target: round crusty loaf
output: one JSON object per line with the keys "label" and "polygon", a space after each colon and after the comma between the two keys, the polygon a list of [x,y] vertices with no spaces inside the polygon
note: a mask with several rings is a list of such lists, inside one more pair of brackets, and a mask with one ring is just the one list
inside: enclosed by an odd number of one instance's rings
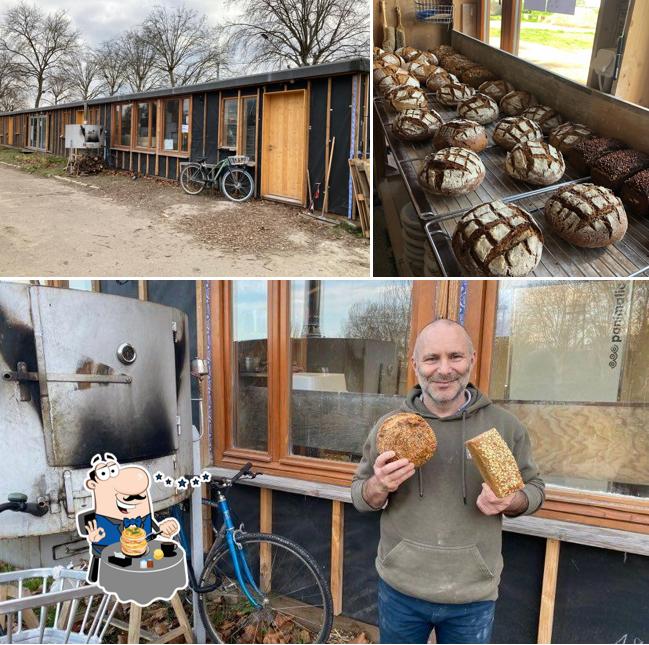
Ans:
{"label": "round crusty loaf", "polygon": [[550,185],[558,181],[563,175],[565,171],[565,162],[561,153],[557,149],[543,141],[526,141],[515,146],[507,155],[505,165],[506,172],[513,178],[521,180],[534,185]]}
{"label": "round crusty loaf", "polygon": [[375,85],[385,77],[390,76],[397,72],[399,69],[398,67],[392,64],[387,64],[383,65],[379,65],[374,67],[373,72],[373,77]]}
{"label": "round crusty loaf", "polygon": [[443,119],[437,112],[433,111],[418,109],[408,109],[399,113],[392,123],[393,132],[402,139],[412,141],[420,141],[432,138],[443,123]]}
{"label": "round crusty loaf", "polygon": [[485,167],[477,154],[469,150],[458,147],[451,147],[429,155],[425,158],[423,168],[419,175],[419,184],[433,194],[451,196],[467,193],[477,188],[485,178]]}
{"label": "round crusty loaf", "polygon": [[540,105],[536,105],[528,108],[519,115],[522,117],[528,118],[539,124],[544,134],[547,135],[564,121],[562,116],[555,110],[548,106]]}
{"label": "round crusty loaf", "polygon": [[461,81],[471,86],[476,89],[485,82],[489,81],[496,80],[496,76],[490,70],[485,67],[480,65],[476,65],[467,69],[461,73]]}
{"label": "round crusty loaf", "polygon": [[505,149],[510,150],[516,145],[528,141],[535,141],[540,140],[544,137],[539,125],[529,119],[521,117],[507,117],[498,122],[492,136],[495,143]]}
{"label": "round crusty loaf", "polygon": [[577,246],[591,248],[603,247],[618,241],[625,235],[628,225],[625,209],[620,199],[609,189],[590,183],[581,183],[559,190],[550,197],[546,203],[544,211],[547,222],[560,237]]}
{"label": "round crusty loaf", "polygon": [[536,98],[528,92],[520,90],[514,90],[503,97],[500,102],[500,109],[502,113],[511,116],[516,116],[521,114],[526,109],[537,103]]}
{"label": "round crusty loaf", "polygon": [[454,82],[446,84],[437,90],[436,95],[437,100],[444,105],[449,106],[454,106],[472,96],[475,94],[475,90],[471,87],[465,84]]}
{"label": "round crusty loaf", "polygon": [[488,144],[488,138],[484,127],[477,122],[465,119],[455,119],[445,123],[439,127],[434,139],[434,145],[438,150],[455,146],[468,149],[474,152],[480,152],[486,148]]}
{"label": "round crusty loaf", "polygon": [[401,57],[407,64],[416,58],[421,55],[422,51],[413,47],[407,46],[395,50],[395,54]]}
{"label": "round crusty loaf", "polygon": [[503,80],[490,80],[481,84],[478,89],[480,92],[489,96],[499,103],[504,96],[515,89],[513,85]]}
{"label": "round crusty loaf", "polygon": [[435,92],[445,85],[452,83],[459,83],[457,77],[449,73],[441,67],[437,67],[427,78],[425,83],[428,90]]}
{"label": "round crusty loaf", "polygon": [[387,95],[390,90],[402,85],[407,85],[419,88],[420,86],[418,81],[403,70],[399,70],[383,77],[379,80],[375,82],[375,89],[384,95]]}
{"label": "round crusty loaf", "polygon": [[549,143],[559,150],[562,154],[566,154],[572,147],[582,139],[592,136],[592,131],[586,126],[578,123],[566,122],[553,129],[549,136]]}
{"label": "round crusty loaf", "polygon": [[381,48],[377,46],[373,46],[373,58],[376,59],[380,58],[380,57],[386,53],[386,51]]}
{"label": "round crusty loaf", "polygon": [[543,246],[543,234],[529,214],[517,205],[495,201],[482,204],[466,212],[458,222],[452,240],[453,253],[469,275],[507,277],[518,277],[527,275],[536,267],[541,257]]}
{"label": "round crusty loaf", "polygon": [[405,63],[405,62],[400,56],[393,52],[385,52],[381,55],[381,59],[387,62],[387,63],[396,65],[401,68]]}
{"label": "round crusty loaf", "polygon": [[499,115],[499,110],[498,105],[495,100],[484,94],[478,93],[458,105],[458,112],[463,118],[471,120],[483,125],[495,121]]}
{"label": "round crusty loaf", "polygon": [[396,87],[389,91],[387,95],[393,108],[398,111],[410,109],[425,109],[429,106],[425,95],[421,88],[408,85],[403,85]]}
{"label": "round crusty loaf", "polygon": [[412,413],[397,413],[384,421],[377,431],[376,440],[377,453],[381,454],[387,451],[395,451],[395,457],[391,461],[406,458],[417,467],[422,466],[436,453],[437,441],[435,433],[426,421],[419,415]]}
{"label": "round crusty loaf", "polygon": [[436,68],[435,66],[417,60],[410,62],[407,66],[407,71],[419,81],[424,82],[431,73],[433,73]]}
{"label": "round crusty loaf", "polygon": [[413,58],[413,62],[421,62],[429,65],[438,66],[439,62],[438,58],[432,52],[426,51],[422,51],[419,56],[414,59]]}

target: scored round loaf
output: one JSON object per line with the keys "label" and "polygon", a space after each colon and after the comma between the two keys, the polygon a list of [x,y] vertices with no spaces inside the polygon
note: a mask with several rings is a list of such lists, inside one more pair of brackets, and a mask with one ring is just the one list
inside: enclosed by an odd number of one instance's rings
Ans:
{"label": "scored round loaf", "polygon": [[434,145],[438,150],[455,146],[468,149],[474,152],[480,152],[486,148],[488,144],[488,138],[484,127],[477,122],[465,119],[454,119],[441,125],[435,135],[434,141]]}
{"label": "scored round loaf", "polygon": [[516,145],[528,141],[537,141],[543,139],[543,134],[539,126],[534,121],[521,117],[506,117],[498,122],[492,135],[495,143],[506,150],[510,150]]}
{"label": "scored round loaf", "polygon": [[561,151],[564,155],[577,143],[581,140],[592,136],[592,131],[584,125],[570,122],[566,122],[553,129],[549,136],[549,143]]}
{"label": "scored round loaf", "polygon": [[501,200],[482,204],[466,212],[458,222],[452,238],[452,248],[457,259],[470,276],[520,277],[529,274],[537,265],[541,258],[543,247],[543,234],[528,212],[515,204],[505,204]]}
{"label": "scored round loaf", "polygon": [[498,105],[495,100],[485,94],[478,93],[462,102],[458,106],[458,111],[459,115],[466,119],[469,119],[483,125],[495,121],[499,115],[499,110]]}
{"label": "scored round loaf", "polygon": [[488,68],[480,65],[478,65],[469,68],[462,72],[460,77],[462,82],[468,84],[477,90],[484,82],[496,80],[496,75],[491,72]]}
{"label": "scored round loaf", "polygon": [[421,82],[425,82],[428,76],[433,73],[436,68],[435,66],[416,60],[411,62],[407,66],[407,71],[419,81]]}
{"label": "scored round loaf", "polygon": [[511,92],[516,88],[505,80],[489,80],[479,85],[478,91],[489,96],[499,103],[505,95]]}
{"label": "scored round loaf", "polygon": [[505,95],[501,100],[499,106],[502,113],[511,116],[518,116],[526,109],[537,103],[536,98],[528,92],[520,90],[515,90]]}
{"label": "scored round loaf", "polygon": [[395,414],[386,419],[378,429],[376,437],[376,447],[379,454],[389,451],[395,451],[395,457],[389,461],[406,458],[418,468],[430,460],[437,450],[437,441],[435,433],[427,422],[417,414],[404,412]]}
{"label": "scored round loaf", "polygon": [[387,95],[393,108],[398,111],[410,109],[427,109],[428,103],[425,94],[421,88],[408,85],[402,85],[392,89]]}
{"label": "scored round loaf", "polygon": [[551,145],[543,141],[527,141],[517,145],[507,153],[505,165],[506,172],[513,178],[535,185],[547,186],[557,182],[563,175],[565,171],[565,162],[561,153]]}
{"label": "scored round loaf", "polygon": [[422,54],[421,50],[410,46],[406,46],[395,50],[395,54],[401,57],[407,64]]}
{"label": "scored round loaf", "polygon": [[439,62],[438,58],[431,52],[427,51],[423,51],[411,62],[419,62],[430,65],[438,66]]}
{"label": "scored round loaf", "polygon": [[397,115],[392,124],[393,132],[401,139],[412,141],[421,141],[433,138],[439,128],[443,123],[442,117],[436,112],[431,110],[413,109],[409,109],[401,112]]}
{"label": "scored round loaf", "polygon": [[450,83],[459,83],[457,77],[449,73],[441,67],[437,67],[427,78],[425,83],[428,90],[432,92],[436,92],[442,87]]}
{"label": "scored round loaf", "polygon": [[381,55],[381,59],[387,62],[387,63],[396,65],[399,67],[404,66],[405,62],[401,57],[393,52],[385,52]]}
{"label": "scored round loaf", "polygon": [[401,69],[400,69],[393,73],[389,74],[377,81],[375,81],[375,86],[377,90],[384,95],[386,95],[393,89],[402,85],[407,85],[418,88],[420,87],[419,81]]}
{"label": "scored round loaf", "polygon": [[625,209],[620,199],[609,189],[590,183],[583,183],[560,189],[547,200],[544,210],[546,221],[558,236],[577,246],[591,248],[603,247],[618,241],[625,235],[628,225]]}
{"label": "scored round loaf", "polygon": [[634,175],[625,181],[622,188],[621,195],[622,200],[626,208],[633,214],[642,217],[649,217],[649,170],[644,170]]}
{"label": "scored round loaf", "polygon": [[472,96],[475,94],[475,90],[471,87],[465,84],[454,82],[443,85],[437,90],[436,95],[437,100],[444,105],[449,106],[454,106]]}
{"label": "scored round loaf", "polygon": [[577,171],[581,175],[587,175],[594,164],[599,158],[614,151],[627,148],[625,144],[618,140],[606,137],[591,137],[582,139],[572,146],[567,154],[567,160]]}
{"label": "scored round loaf", "polygon": [[484,179],[486,171],[484,165],[477,154],[464,148],[456,147],[450,147],[429,155],[425,158],[423,168],[419,175],[419,182],[422,187],[433,194],[450,196],[463,194],[476,189]]}
{"label": "scored round loaf", "polygon": [[374,84],[379,83],[384,77],[391,76],[399,70],[400,68],[392,64],[384,64],[386,65],[375,66],[373,70],[373,74]]}
{"label": "scored round loaf", "polygon": [[532,120],[539,124],[544,134],[547,135],[564,121],[562,116],[555,110],[549,106],[539,105],[534,105],[524,110],[520,115],[521,116]]}
{"label": "scored round loaf", "polygon": [[591,168],[591,176],[594,183],[611,189],[616,192],[621,189],[624,182],[636,173],[649,168],[649,155],[635,150],[621,150],[610,153],[599,158]]}
{"label": "scored round loaf", "polygon": [[380,58],[380,57],[386,53],[386,51],[381,48],[377,46],[373,46],[373,58],[376,59]]}

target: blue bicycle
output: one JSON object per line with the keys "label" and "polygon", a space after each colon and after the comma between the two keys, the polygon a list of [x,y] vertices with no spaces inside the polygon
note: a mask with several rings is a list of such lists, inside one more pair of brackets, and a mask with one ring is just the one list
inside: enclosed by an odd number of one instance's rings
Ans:
{"label": "blue bicycle", "polygon": [[188,558],[190,587],[199,594],[199,611],[208,634],[214,642],[225,643],[325,643],[331,631],[333,616],[331,593],[315,559],[301,546],[286,538],[277,535],[260,533],[247,533],[242,526],[235,528],[225,491],[240,479],[257,477],[248,462],[233,478],[220,478],[212,481],[211,485],[217,488],[216,502],[203,498],[204,504],[217,508],[223,520],[214,544],[207,555],[204,568],[198,583]]}

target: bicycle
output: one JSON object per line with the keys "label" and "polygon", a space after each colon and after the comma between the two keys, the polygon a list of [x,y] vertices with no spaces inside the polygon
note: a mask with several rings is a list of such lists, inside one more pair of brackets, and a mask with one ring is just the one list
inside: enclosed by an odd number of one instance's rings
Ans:
{"label": "bicycle", "polygon": [[245,167],[249,160],[249,156],[230,156],[215,164],[206,164],[206,158],[202,158],[195,162],[191,162],[184,166],[180,176],[180,183],[185,192],[192,195],[197,195],[207,187],[220,187],[222,193],[230,200],[236,202],[244,202],[252,197],[254,190],[254,180]]}
{"label": "bicycle", "polygon": [[232,519],[230,508],[224,492],[241,478],[253,478],[260,474],[251,471],[252,464],[247,463],[231,478],[219,478],[210,482],[217,490],[217,502],[204,498],[202,503],[218,509],[224,519],[208,554],[198,582],[188,556],[189,587],[199,595],[199,612],[210,638],[219,643],[234,642],[261,643],[266,636],[268,642],[277,642],[281,636],[283,642],[324,643],[329,637],[333,619],[332,600],[330,590],[314,558],[300,545],[282,536],[260,533],[247,533],[242,524],[237,529]]}

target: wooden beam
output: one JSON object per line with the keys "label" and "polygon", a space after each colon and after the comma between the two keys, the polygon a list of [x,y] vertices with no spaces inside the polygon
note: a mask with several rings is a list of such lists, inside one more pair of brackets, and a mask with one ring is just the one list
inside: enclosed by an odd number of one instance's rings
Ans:
{"label": "wooden beam", "polygon": [[143,300],[148,300],[148,282],[145,280],[138,280],[138,299]]}
{"label": "wooden beam", "polygon": [[649,40],[646,33],[649,22],[649,3],[645,0],[634,0],[630,9],[630,21],[618,80],[615,92],[617,96],[633,103],[649,107]]}
{"label": "wooden beam", "polygon": [[343,502],[333,500],[332,505],[331,549],[331,575],[330,586],[332,595],[334,616],[338,616],[342,613],[343,599],[343,575],[344,553],[344,506]]}
{"label": "wooden beam", "polygon": [[131,601],[130,606],[128,636],[128,643],[136,644],[140,642],[140,631],[141,625],[142,607]]}
{"label": "wooden beam", "polygon": [[[260,583],[262,592],[271,590],[272,561],[272,556],[270,544],[262,543],[260,546]],[[270,489],[260,488],[260,533],[272,533],[272,492]]]}
{"label": "wooden beam", "polygon": [[558,571],[560,547],[560,541],[555,539],[547,539],[540,610],[537,642],[543,644],[548,644],[552,642],[552,634]]}

